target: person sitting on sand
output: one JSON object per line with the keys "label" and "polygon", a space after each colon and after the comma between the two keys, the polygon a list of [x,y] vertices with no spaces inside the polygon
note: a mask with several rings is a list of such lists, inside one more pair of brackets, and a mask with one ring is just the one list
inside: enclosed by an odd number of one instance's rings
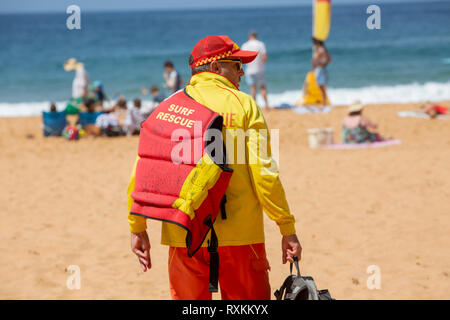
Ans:
{"label": "person sitting on sand", "polygon": [[92,99],[86,99],[84,102],[78,105],[78,108],[80,112],[87,112],[92,113],[96,112],[96,104],[94,100]]}
{"label": "person sitting on sand", "polygon": [[57,109],[55,104],[53,103],[51,103],[50,108],[50,112],[57,112]]}
{"label": "person sitting on sand", "polygon": [[382,141],[386,140],[377,133],[372,131],[377,130],[378,125],[369,120],[368,118],[362,115],[363,107],[361,103],[357,102],[348,107],[348,115],[344,119],[342,124],[343,128],[342,135],[342,139],[344,143],[367,143],[374,142]]}
{"label": "person sitting on sand", "polygon": [[124,122],[128,112],[128,103],[126,99],[124,97],[120,96],[117,101],[117,102],[111,110],[113,111],[115,115],[119,120],[119,125],[122,127],[126,126]]}
{"label": "person sitting on sand", "polygon": [[127,110],[127,100],[121,96],[117,99],[117,101],[113,108],[116,112],[123,112]]}
{"label": "person sitting on sand", "polygon": [[104,112],[96,118],[95,126],[100,129],[98,129],[98,135],[102,134],[110,137],[114,136],[118,136],[122,135],[122,129],[119,124],[119,120],[118,118],[114,113],[114,108],[111,110],[102,111]]}
{"label": "person sitting on sand", "polygon": [[141,133],[140,132],[141,124],[145,119],[144,115],[141,110],[141,100],[139,99],[135,99],[133,108],[129,110],[126,118],[124,122],[125,122],[125,131],[128,137],[129,136]]}
{"label": "person sitting on sand", "polygon": [[446,115],[448,110],[447,107],[439,105],[436,105],[428,101],[425,104],[420,106],[419,108],[419,112],[423,112],[429,115],[431,119],[433,119],[437,117],[439,115]]}
{"label": "person sitting on sand", "polygon": [[94,100],[93,99],[89,99],[85,102],[86,110],[87,112],[92,113],[96,112],[96,105]]}

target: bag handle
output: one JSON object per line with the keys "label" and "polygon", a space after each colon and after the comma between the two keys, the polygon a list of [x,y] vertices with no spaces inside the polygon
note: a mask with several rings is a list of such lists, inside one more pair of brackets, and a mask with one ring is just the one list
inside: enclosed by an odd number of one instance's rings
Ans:
{"label": "bag handle", "polygon": [[300,271],[299,267],[298,258],[295,256],[293,257],[294,263],[291,262],[290,265],[290,274],[292,275],[293,264],[295,264],[295,266],[297,270],[297,276],[300,277],[301,275],[300,276]]}

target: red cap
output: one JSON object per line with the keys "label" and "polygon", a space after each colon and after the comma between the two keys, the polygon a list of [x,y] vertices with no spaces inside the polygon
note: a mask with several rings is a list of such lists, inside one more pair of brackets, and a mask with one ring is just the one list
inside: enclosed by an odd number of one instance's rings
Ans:
{"label": "red cap", "polygon": [[194,47],[191,53],[194,62],[190,65],[191,69],[219,59],[232,58],[240,58],[243,64],[249,63],[255,59],[258,53],[257,51],[248,51],[240,50],[239,46],[235,43],[227,36],[207,36],[199,41]]}

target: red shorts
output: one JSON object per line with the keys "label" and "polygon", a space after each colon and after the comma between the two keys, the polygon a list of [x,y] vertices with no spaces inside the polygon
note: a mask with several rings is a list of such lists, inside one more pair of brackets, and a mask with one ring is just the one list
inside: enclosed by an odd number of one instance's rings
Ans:
{"label": "red shorts", "polygon": [[[247,245],[237,246],[223,246],[218,248],[219,258],[219,283],[222,300],[270,300],[271,296],[271,292],[268,275],[269,265],[266,256],[264,243]],[[212,300],[212,293],[208,292],[209,282],[209,261],[210,257],[206,247],[200,248],[194,256],[189,258],[186,253],[186,248],[169,247],[169,278],[171,295],[173,300]]]}

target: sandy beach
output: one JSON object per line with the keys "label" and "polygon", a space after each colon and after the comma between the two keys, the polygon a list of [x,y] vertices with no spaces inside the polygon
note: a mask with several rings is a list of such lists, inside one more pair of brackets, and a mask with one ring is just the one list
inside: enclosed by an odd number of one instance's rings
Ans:
{"label": "sandy beach", "polygon": [[[333,127],[336,141],[340,141],[340,123],[346,112],[346,107],[336,107],[328,114],[299,115],[290,110],[270,110],[264,113],[270,129],[280,129],[280,173],[303,249],[301,268],[303,274],[313,276],[320,289],[328,288],[335,299],[448,299],[450,290],[450,201],[450,120],[429,120],[397,117],[397,111],[416,109],[420,104],[367,105],[365,114],[379,124],[381,133],[402,140],[402,145],[374,149],[354,150],[321,150],[308,148],[307,128]],[[42,138],[40,117],[0,118],[0,215],[1,222],[0,243],[0,299],[170,299],[167,272],[168,248],[160,244],[160,222],[148,222],[153,268],[145,274],[141,271],[137,259],[131,251],[126,208],[126,188],[137,150],[138,137],[104,138],[86,138],[72,143],[61,138]],[[279,287],[289,272],[288,265],[281,264],[281,237],[275,224],[266,217],[265,222],[267,252],[271,267],[270,276],[272,292]],[[72,265],[80,266],[81,273],[81,290],[69,290],[65,284],[70,274],[65,270]],[[368,278],[367,267],[377,265],[381,272],[381,289],[369,290],[366,284]],[[450,107],[450,101],[443,101],[443,105]]]}

